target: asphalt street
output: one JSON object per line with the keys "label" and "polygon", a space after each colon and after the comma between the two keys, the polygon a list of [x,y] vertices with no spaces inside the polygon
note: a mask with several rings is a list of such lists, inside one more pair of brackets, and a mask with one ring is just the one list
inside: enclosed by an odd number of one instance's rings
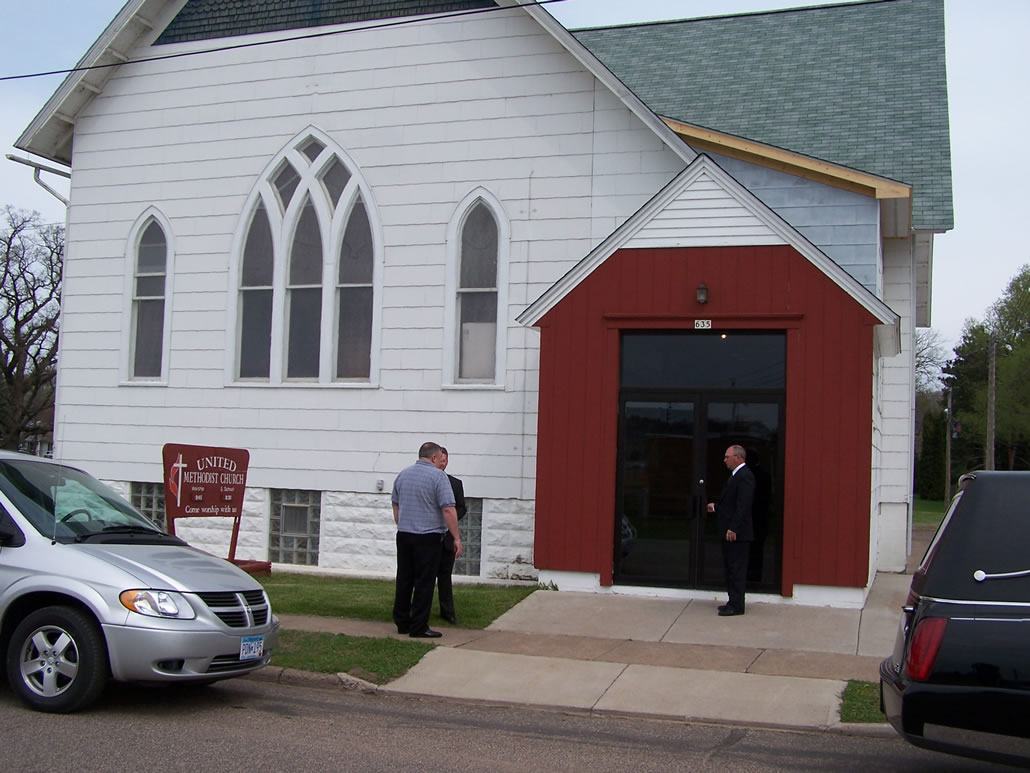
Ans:
{"label": "asphalt street", "polygon": [[789,732],[581,714],[365,694],[237,678],[208,688],[142,688],[113,685],[91,711],[72,715],[44,715],[25,710],[4,685],[0,690],[0,725],[3,729],[4,769],[13,773],[59,771],[132,771],[250,773],[265,771],[505,771],[728,771],[981,771],[1006,769],[913,748],[899,739],[851,736],[821,732]]}

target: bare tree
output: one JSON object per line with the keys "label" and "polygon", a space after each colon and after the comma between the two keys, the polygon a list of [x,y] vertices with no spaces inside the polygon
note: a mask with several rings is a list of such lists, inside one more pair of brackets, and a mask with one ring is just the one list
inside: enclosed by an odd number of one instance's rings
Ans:
{"label": "bare tree", "polygon": [[917,392],[922,393],[936,392],[940,387],[940,382],[943,367],[948,363],[946,352],[941,333],[931,328],[917,328],[915,332],[915,379]]}
{"label": "bare tree", "polygon": [[18,210],[7,204],[0,213],[0,252],[4,261],[0,267],[0,433],[0,448],[17,448],[30,437],[52,430],[54,392],[58,346],[59,307],[64,253],[63,227],[43,224],[38,213]]}

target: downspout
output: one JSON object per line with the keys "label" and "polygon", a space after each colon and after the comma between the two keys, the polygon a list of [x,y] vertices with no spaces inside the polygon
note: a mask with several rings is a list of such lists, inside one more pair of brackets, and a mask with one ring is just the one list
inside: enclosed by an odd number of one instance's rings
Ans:
{"label": "downspout", "polygon": [[5,157],[11,161],[34,168],[34,178],[35,182],[60,201],[67,207],[69,203],[69,200],[56,191],[40,178],[41,172],[45,171],[51,173],[70,179],[70,173],[59,169],[41,164],[9,154]]}

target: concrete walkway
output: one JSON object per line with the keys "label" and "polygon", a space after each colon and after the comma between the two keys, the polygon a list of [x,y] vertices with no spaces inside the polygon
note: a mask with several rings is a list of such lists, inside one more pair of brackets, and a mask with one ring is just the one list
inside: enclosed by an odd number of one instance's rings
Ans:
{"label": "concrete walkway", "polygon": [[[717,617],[716,602],[538,590],[498,619],[487,630],[470,630],[442,625],[438,646],[405,675],[384,687],[374,688],[344,675],[324,678],[386,693],[489,703],[756,726],[890,733],[886,725],[842,725],[839,721],[840,698],[848,679],[878,682],[878,663],[891,651],[910,575],[879,573],[861,611],[751,601],[744,617]],[[402,639],[391,624],[306,616],[281,615],[282,628]],[[318,677],[267,667],[262,678],[309,681]],[[913,554],[918,561],[932,533],[921,531],[914,537]]]}

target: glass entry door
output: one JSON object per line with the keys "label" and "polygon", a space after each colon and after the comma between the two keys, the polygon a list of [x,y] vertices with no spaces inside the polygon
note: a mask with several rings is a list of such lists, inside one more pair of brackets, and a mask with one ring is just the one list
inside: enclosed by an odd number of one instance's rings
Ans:
{"label": "glass entry door", "polygon": [[693,585],[697,582],[689,559],[697,552],[697,541],[700,537],[703,486],[697,483],[697,457],[696,404],[691,401],[660,401],[626,400],[622,412],[621,472],[622,478],[616,552],[615,582],[632,582],[680,585]]}
{"label": "glass entry door", "polygon": [[[722,459],[727,446],[740,443],[747,451],[747,462],[756,478],[756,496],[752,515],[755,529],[749,569],[749,589],[779,591],[782,550],[783,403],[782,364],[769,366],[783,354],[782,335],[771,334],[772,341],[747,340],[743,346],[753,348],[760,343],[772,343],[772,354],[757,358],[740,355],[740,348],[712,346],[709,337],[702,344],[710,370],[732,373],[749,385],[738,388],[728,383],[698,383],[698,378],[677,388],[667,383],[640,383],[654,375],[627,374],[624,367],[621,393],[615,525],[614,578],[615,583],[719,590],[724,587],[720,537],[714,516],[706,513],[706,502],[716,501],[730,474]],[[650,347],[654,336],[623,336],[623,365],[627,363],[627,349],[637,368],[642,364],[640,346]],[[772,375],[772,383],[749,383],[747,376],[757,368]],[[665,360],[662,366],[669,372],[684,373],[690,370]],[[735,362],[713,362],[711,354],[728,353]],[[665,340],[657,348],[667,350],[672,342]],[[690,341],[683,348],[690,354]]]}

